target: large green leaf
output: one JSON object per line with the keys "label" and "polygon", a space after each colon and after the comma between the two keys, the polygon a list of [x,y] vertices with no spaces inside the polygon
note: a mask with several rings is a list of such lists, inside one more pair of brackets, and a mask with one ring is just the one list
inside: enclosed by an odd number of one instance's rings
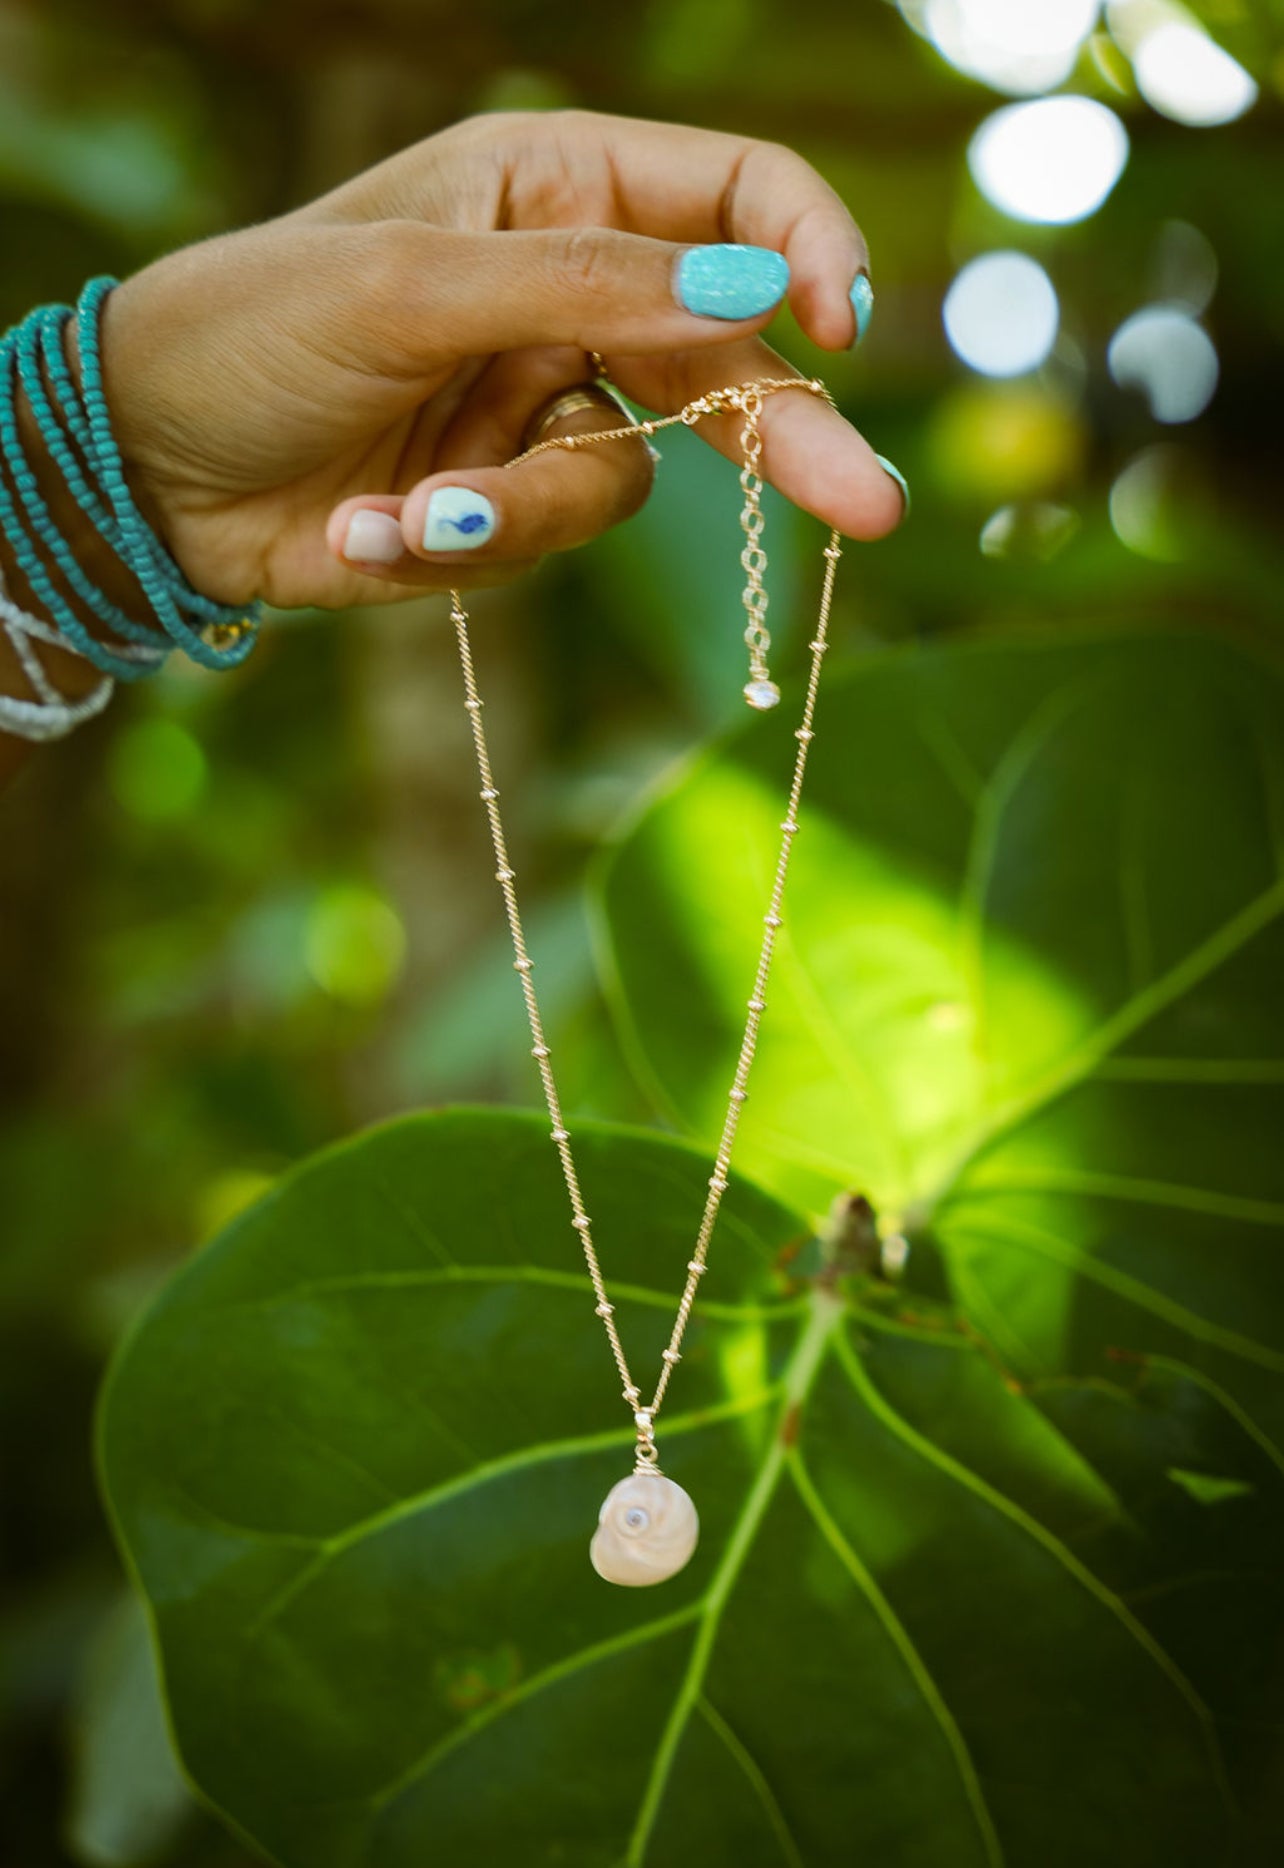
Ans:
{"label": "large green leaf", "polygon": [[[1279,1239],[1281,1208],[1278,908],[1280,696],[1275,679],[1215,644],[1160,638],[922,653],[872,664],[827,685],[781,960],[741,1156],[788,1197],[734,1181],[661,1438],[666,1468],[696,1496],[705,1529],[691,1568],[656,1593],[613,1590],[588,1569],[586,1546],[601,1495],[627,1465],[629,1440],[543,1120],[454,1111],[397,1123],[308,1163],[176,1277],[118,1358],[102,1409],[102,1469],[122,1542],[152,1608],[179,1749],[203,1793],[288,1868],[481,1868],[508,1859],[563,1868],[829,1868],[871,1858],[904,1868],[1081,1868],[1084,1863],[1257,1868],[1282,1842],[1280,1588],[1284,1554]],[[654,804],[617,856],[605,889],[637,1048],[697,1133],[714,1122],[729,1070],[791,739],[784,720],[732,740]],[[656,1366],[702,1200],[708,1160],[673,1140],[577,1124],[583,1183],[626,1342],[639,1367]],[[911,1288],[900,1293],[810,1239],[808,1211],[840,1185],[864,1190],[911,1237]]]}
{"label": "large green leaf", "polygon": [[[1033,638],[890,656],[845,673],[823,692],[763,1046],[742,1124],[742,1160],[789,1197],[822,1206],[838,1186],[859,1186],[892,1224],[935,1238],[967,1313],[1014,1369],[1030,1376],[1090,1364],[1112,1343],[1182,1355],[1235,1392],[1271,1431],[1283,1431],[1280,1240],[1284,1198],[1284,688],[1278,675],[1214,640],[1157,634],[1134,640]],[[794,742],[788,717],[741,733],[703,759],[645,812],[608,867],[604,890],[620,1016],[638,1063],[684,1127],[712,1141],[721,1126]]]}
{"label": "large green leaf", "polygon": [[[457,1112],[403,1121],[313,1161],[180,1274],[129,1342],[109,1384],[102,1415],[102,1466],[123,1544],[152,1607],[179,1749],[202,1790],[271,1855],[294,1868],[483,1868],[491,1862],[831,1865],[871,1856],[931,1868],[1002,1862],[1075,1868],[1087,1860],[1207,1864],[1235,1830],[1212,1711],[1126,1598],[1183,1586],[1185,1565],[1263,1594],[1280,1476],[1263,1447],[1201,1385],[1140,1382],[1022,1396],[981,1346],[931,1306],[899,1319],[876,1287],[799,1259],[796,1216],[740,1182],[729,1193],[719,1255],[662,1432],[666,1467],[699,1499],[703,1543],[688,1571],[656,1593],[614,1590],[591,1574],[585,1549],[600,1497],[627,1465],[628,1446],[543,1122],[516,1115]],[[674,1142],[590,1127],[579,1137],[583,1174],[630,1350],[655,1366],[708,1164]],[[1228,1708],[1259,1728],[1269,1682],[1214,1669]],[[1165,1478],[1170,1466],[1232,1489],[1211,1505]],[[1246,1610],[1238,1595],[1206,1636],[1207,1649]],[[1106,1393],[1123,1431],[1102,1430]]]}

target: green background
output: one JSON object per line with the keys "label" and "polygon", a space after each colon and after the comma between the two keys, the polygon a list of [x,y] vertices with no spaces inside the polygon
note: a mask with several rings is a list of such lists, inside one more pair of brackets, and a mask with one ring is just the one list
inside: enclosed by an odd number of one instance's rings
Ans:
{"label": "green background", "polygon": [[[0,8],[0,322],[180,242],[274,213],[472,109],[569,104],[725,126],[795,145],[845,194],[870,238],[879,304],[860,354],[823,360],[781,320],[780,345],[814,371],[914,485],[913,522],[889,543],[847,552],[836,613],[835,704],[861,709],[861,681],[910,684],[817,746],[817,808],[843,860],[797,880],[841,1058],[817,1073],[801,1014],[778,1027],[760,1093],[787,1117],[785,1136],[747,1133],[743,1163],[803,1226],[850,1184],[916,1231],[906,1306],[941,1334],[963,1314],[983,1351],[907,1347],[865,1367],[901,1421],[1041,1523],[1094,1475],[1165,1554],[1197,1552],[1208,1593],[1184,1596],[1080,1515],[1053,1528],[1115,1590],[1166,1603],[1147,1623],[1238,1727],[1243,1864],[1272,1859],[1266,1652],[1279,1609],[1235,1568],[1241,1549],[1270,1550],[1269,1484],[1224,1407],[1189,1391],[1187,1346],[1119,1319],[1131,1277],[1222,1336],[1256,1337],[1280,1291],[1262,1215],[1191,1211],[1131,1240],[1135,1256],[1082,1286],[1048,1254],[1020,1275],[964,1200],[935,1230],[930,1198],[974,1130],[979,1103],[1036,1083],[1151,975],[1170,970],[1270,885],[1253,867],[1270,843],[1244,747],[1278,743],[1279,467],[1269,411],[1281,388],[1280,9],[1234,0],[1195,9],[1263,86],[1257,109],[1225,129],[1187,130],[1148,111],[1104,31],[1083,54],[1072,86],[1111,102],[1129,125],[1131,161],[1103,209],[1067,229],[1012,223],[983,202],[966,173],[966,142],[1000,97],[952,71],[894,9],[697,0],[631,8],[243,5],[228,0]],[[423,1105],[535,1099],[483,843],[442,608],[280,620],[244,671],[222,682],[179,667],[27,771],[0,812],[1,1427],[0,1830],[4,1868],[142,1859],[223,1868],[248,1856],[177,1784],[91,1470],[90,1409],[106,1356],[174,1266],[311,1151]],[[747,763],[736,748],[654,814],[602,880],[622,934],[600,968],[582,885],[593,851],[691,744],[737,716],[735,509],[726,470],[682,436],[665,454],[652,506],[620,534],[476,606],[479,659],[563,1090],[574,1116],[673,1125],[707,1140],[728,1016],[705,989],[727,961],[689,938],[710,904],[683,890],[692,835],[739,821]],[[1264,1210],[1276,1200],[1268,1074],[1232,1113],[1205,1080],[1176,1119],[1147,1098],[1143,1058],[999,1164],[1007,1227],[1097,1250],[1110,1180],[1193,1184]],[[947,1015],[910,1033],[913,1008],[956,1003],[959,983],[934,969],[945,889],[958,857],[931,771],[982,791],[1017,732],[1116,639],[1132,662],[1094,712],[1075,711],[1028,825],[1009,818],[1013,886],[997,903],[1000,1017],[1017,1036],[981,1095]],[[1192,226],[1215,248],[1219,280],[1206,319],[1222,364],[1217,396],[1196,424],[1165,430],[1106,373],[1104,347],[1124,316],[1162,295],[1186,236]],[[964,260],[1003,245],[1038,256],[1061,293],[1064,340],[1044,370],[1008,385],[970,375],[945,343],[939,305]],[[1115,1860],[1219,1860],[1195,1789],[1189,1806],[1142,1799]],[[1084,1758],[1151,1731],[1151,1715],[1084,1635]],[[787,663],[810,600],[814,528],[772,505],[773,610]],[[1132,746],[1141,840],[1156,878],[1149,923],[1104,867]],[[1264,1068],[1279,1050],[1278,966],[1236,975],[1237,1056]],[[1067,1372],[1088,1385],[1035,1409],[1076,1452],[1075,1480],[1051,1484],[1025,1412],[1001,1420],[1003,1395]],[[1155,448],[1157,498],[1139,551],[1111,528],[1108,492],[1128,463]],[[867,1514],[904,1510],[892,1443],[860,1452]],[[809,1093],[868,1070],[890,1135]],[[935,1868],[988,1856],[890,1831],[869,1846]],[[960,1505],[933,1496],[914,1534],[928,1552],[966,1534]],[[1200,1362],[1199,1373],[1262,1421],[1275,1393]],[[1178,1715],[1169,1750],[1156,1740],[1156,1783],[1198,1778]],[[1012,633],[1026,646],[934,661],[916,646]],[[1131,1344],[1151,1357],[1139,1402],[1133,1365],[1111,1386],[1092,1358]],[[1018,509],[1013,550],[983,555],[979,530],[1004,505]],[[485,1695],[514,1686],[501,1641],[477,1650]],[[1046,1862],[1061,1814],[1049,1787],[1029,1832]],[[721,559],[692,520],[721,502],[729,522]],[[830,1499],[841,1520],[842,1462],[817,1428]],[[940,1663],[976,1608],[949,1595]],[[808,1634],[802,1609],[775,1622],[776,1657]],[[811,1786],[839,1823],[841,1766]],[[884,1550],[860,1559],[892,1600]]]}

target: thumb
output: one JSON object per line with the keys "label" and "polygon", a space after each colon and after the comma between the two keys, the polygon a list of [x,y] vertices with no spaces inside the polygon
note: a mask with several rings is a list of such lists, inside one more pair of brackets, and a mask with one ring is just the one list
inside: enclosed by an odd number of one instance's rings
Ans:
{"label": "thumb", "polygon": [[475,233],[434,228],[409,220],[372,223],[359,231],[369,250],[352,272],[367,330],[398,351],[402,362],[494,353],[536,345],[559,345],[640,355],[717,343],[761,328],[784,296],[790,279],[787,260],[771,249],[733,244],[685,246],[603,227]]}

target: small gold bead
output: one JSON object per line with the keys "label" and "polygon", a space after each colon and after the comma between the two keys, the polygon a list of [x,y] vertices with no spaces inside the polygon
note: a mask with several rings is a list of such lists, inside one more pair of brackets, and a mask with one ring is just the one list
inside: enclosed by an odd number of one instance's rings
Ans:
{"label": "small gold bead", "polygon": [[210,621],[200,631],[202,642],[218,651],[227,650],[240,641],[250,630],[252,626],[248,617],[231,621]]}

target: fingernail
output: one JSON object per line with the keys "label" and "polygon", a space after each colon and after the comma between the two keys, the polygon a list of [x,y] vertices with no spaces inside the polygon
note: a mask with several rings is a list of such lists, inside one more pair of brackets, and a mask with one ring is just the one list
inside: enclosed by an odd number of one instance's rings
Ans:
{"label": "fingernail", "polygon": [[770,249],[736,244],[719,244],[689,248],[677,262],[674,290],[681,305],[695,315],[737,321],[759,315],[781,301],[789,283],[789,268],[784,256]]}
{"label": "fingernail", "polygon": [[497,528],[494,507],[486,497],[469,488],[447,486],[435,489],[428,503],[423,536],[424,549],[431,551],[453,551],[472,550],[488,543]]}
{"label": "fingernail", "polygon": [[855,320],[855,335],[852,342],[852,349],[863,340],[871,321],[874,302],[874,295],[868,276],[862,272],[857,275],[850,290],[849,297],[853,308]]}
{"label": "fingernail", "polygon": [[367,510],[356,512],[349,522],[343,545],[343,556],[350,561],[378,564],[394,563],[404,555],[405,549],[399,521],[391,515],[380,511]]}
{"label": "fingernail", "polygon": [[904,511],[902,517],[908,518],[911,507],[911,499],[909,486],[905,478],[896,466],[889,459],[875,453],[875,458],[884,472],[896,482],[901,491],[904,502]]}

